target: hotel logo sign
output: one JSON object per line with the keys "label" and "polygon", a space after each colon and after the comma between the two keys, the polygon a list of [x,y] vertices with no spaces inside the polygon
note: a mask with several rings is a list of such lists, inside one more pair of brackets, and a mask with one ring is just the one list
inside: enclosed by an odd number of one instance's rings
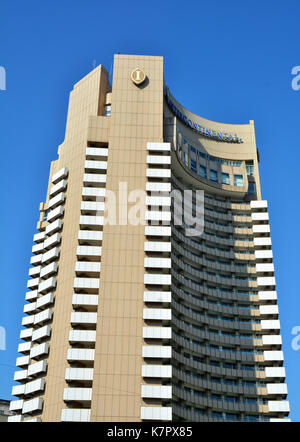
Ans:
{"label": "hotel logo sign", "polygon": [[145,81],[146,77],[146,76],[143,70],[139,68],[137,68],[132,71],[131,76],[132,81],[137,85],[139,85],[143,83]]}
{"label": "hotel logo sign", "polygon": [[188,119],[183,110],[180,110],[173,102],[170,97],[170,93],[168,87],[165,87],[165,93],[166,99],[170,109],[174,115],[182,121],[189,127],[193,130],[202,135],[206,137],[220,141],[239,143],[243,142],[242,138],[238,137],[237,134],[232,134],[206,128],[196,123],[190,119]]}

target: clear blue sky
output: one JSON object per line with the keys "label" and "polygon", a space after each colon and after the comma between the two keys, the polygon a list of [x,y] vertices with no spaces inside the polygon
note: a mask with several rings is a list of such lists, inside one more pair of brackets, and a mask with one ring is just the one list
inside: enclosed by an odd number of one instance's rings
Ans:
{"label": "clear blue sky", "polygon": [[239,0],[181,1],[174,0],[124,1],[116,0],[109,2],[98,0],[73,1],[1,0],[0,34],[1,48],[0,65],[5,67],[7,76],[7,90],[0,92],[1,120],[1,199],[2,203],[1,226],[1,275],[0,326],[6,329],[6,350],[0,350],[0,398],[10,399],[24,303],[33,236],[36,231],[39,203],[45,199],[50,161],[57,158],[57,146],[63,141],[69,93],[75,83],[93,68],[93,60],[110,70],[114,53],[162,55],[165,61],[165,79],[176,99],[193,112],[212,120],[231,123],[245,123],[252,119],[255,123],[257,144],[261,158],[260,169],[263,198],[268,199],[275,266],[291,414],[293,420],[300,421],[300,391],[299,374],[300,352],[291,348],[293,326],[300,326],[299,273],[299,205],[300,91],[292,90],[292,67],[300,65],[299,0],[255,0],[244,2]]}

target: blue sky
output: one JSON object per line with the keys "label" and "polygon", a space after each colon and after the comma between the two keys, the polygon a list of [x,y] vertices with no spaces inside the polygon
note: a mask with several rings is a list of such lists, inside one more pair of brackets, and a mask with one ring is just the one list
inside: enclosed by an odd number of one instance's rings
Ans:
{"label": "blue sky", "polygon": [[6,70],[6,90],[0,92],[1,126],[0,183],[2,207],[1,226],[1,270],[0,326],[6,330],[6,350],[0,350],[0,398],[10,399],[26,288],[33,236],[36,231],[39,203],[45,199],[50,161],[57,158],[57,146],[63,141],[69,93],[75,83],[92,69],[94,61],[110,70],[114,53],[163,55],[165,64],[165,79],[172,93],[180,103],[195,113],[212,120],[229,123],[247,123],[251,118],[255,121],[256,139],[261,159],[260,168],[263,199],[268,199],[276,276],[291,415],[292,420],[300,421],[300,388],[299,377],[300,352],[292,349],[292,328],[300,325],[300,308],[298,276],[299,266],[299,206],[300,90],[296,91],[292,88],[292,67],[300,65],[300,38],[299,27],[300,5],[299,0],[253,0],[249,2],[234,0],[189,1],[181,2],[176,0],[120,1],[105,2],[100,0],[71,1],[3,0],[1,4],[0,33],[1,50],[0,63]]}

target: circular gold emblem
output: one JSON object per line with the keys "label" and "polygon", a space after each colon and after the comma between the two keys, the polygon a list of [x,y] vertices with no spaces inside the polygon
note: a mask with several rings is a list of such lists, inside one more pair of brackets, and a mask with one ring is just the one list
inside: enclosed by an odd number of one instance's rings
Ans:
{"label": "circular gold emblem", "polygon": [[137,85],[139,85],[145,81],[146,77],[146,76],[143,70],[139,68],[137,68],[132,71],[131,76],[132,81]]}

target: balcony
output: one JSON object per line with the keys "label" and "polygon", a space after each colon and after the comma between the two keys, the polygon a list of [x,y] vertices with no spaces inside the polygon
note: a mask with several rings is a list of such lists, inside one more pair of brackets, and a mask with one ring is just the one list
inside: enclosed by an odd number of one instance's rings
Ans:
{"label": "balcony", "polygon": [[171,145],[170,143],[160,142],[147,142],[147,150],[152,151],[161,151],[170,152],[171,150]]}
{"label": "balcony", "polygon": [[51,329],[50,325],[46,325],[44,326],[39,328],[33,331],[32,336],[32,340],[33,342],[37,342],[49,337],[51,333]]}
{"label": "balcony", "polygon": [[144,308],[143,311],[143,319],[146,320],[158,320],[167,321],[171,320],[172,313],[171,315],[171,309],[150,308]]}
{"label": "balcony", "polygon": [[37,376],[38,376],[45,373],[47,369],[47,363],[45,360],[41,360],[41,361],[36,362],[28,366],[27,373],[28,377]]}
{"label": "balcony", "polygon": [[145,213],[145,220],[148,221],[157,221],[170,222],[171,220],[171,212],[169,211],[158,211],[154,210],[148,211],[150,210],[146,210]]}
{"label": "balcony", "polygon": [[141,390],[141,397],[144,398],[148,398],[167,399],[171,399],[172,397],[172,388],[171,386],[151,385],[142,385]]}
{"label": "balcony", "polygon": [[90,245],[94,246],[101,245],[102,241],[102,235],[103,235],[102,231],[94,231],[84,230],[80,230],[78,233],[78,238],[79,244],[84,245]]}
{"label": "balcony", "polygon": [[36,379],[25,384],[25,389],[24,393],[25,395],[36,394],[37,392],[41,392],[44,391],[45,385],[45,380],[43,379]]}
{"label": "balcony", "polygon": [[26,379],[27,379],[27,370],[19,370],[15,372],[14,376],[14,380],[17,381],[22,381]]}
{"label": "balcony", "polygon": [[64,192],[61,192],[54,196],[49,200],[48,206],[49,207],[47,208],[52,210],[60,205],[64,203],[65,199],[65,195]]}
{"label": "balcony", "polygon": [[74,381],[89,382],[93,380],[93,368],[66,368],[65,376],[65,380],[68,381]]}
{"label": "balcony", "polygon": [[95,200],[95,199],[104,201],[106,194],[106,189],[104,188],[87,187],[83,187],[82,192],[82,199],[85,200]]}
{"label": "balcony", "polygon": [[71,312],[70,324],[75,325],[83,325],[87,327],[92,327],[96,326],[97,322],[97,313],[93,312]]}
{"label": "balcony", "polygon": [[36,304],[36,309],[38,310],[50,305],[52,305],[54,302],[54,294],[51,292],[37,299]]}
{"label": "balcony", "polygon": [[90,409],[78,409],[73,408],[69,409],[62,409],[61,420],[63,422],[89,422],[90,420]]}
{"label": "balcony", "polygon": [[98,294],[100,282],[99,278],[74,278],[74,281],[73,286],[75,290],[84,291],[85,291],[90,294]]}
{"label": "balcony", "polygon": [[92,388],[65,388],[64,391],[63,396],[63,400],[67,402],[71,401],[80,402],[90,402],[92,397]]}
{"label": "balcony", "polygon": [[74,294],[72,298],[72,306],[73,304],[74,308],[81,307],[81,306],[86,308],[85,309],[96,307],[98,306],[98,295],[80,294]]}
{"label": "balcony", "polygon": [[58,267],[56,262],[53,262],[47,265],[48,266],[43,267],[40,273],[40,278],[43,279],[47,278],[52,275],[56,273],[57,273],[57,271]]}
{"label": "balcony", "polygon": [[168,365],[142,365],[142,377],[147,378],[172,378],[172,366]]}
{"label": "balcony", "polygon": [[23,402],[22,413],[23,414],[35,412],[42,410],[43,404],[43,400],[40,396],[39,398],[36,398],[26,401]]}
{"label": "balcony", "polygon": [[156,165],[170,165],[171,163],[171,159],[170,155],[147,155],[147,156],[146,160],[147,164]]}
{"label": "balcony", "polygon": [[61,219],[57,219],[47,226],[45,230],[46,235],[51,235],[55,233],[60,230],[61,230],[62,226],[62,221]]}
{"label": "balcony", "polygon": [[37,265],[41,263],[42,259],[42,253],[39,254],[31,257],[30,262],[31,265]]}
{"label": "balcony", "polygon": [[84,186],[95,187],[104,187],[106,183],[106,174],[91,174],[85,173],[83,179]]}
{"label": "balcony", "polygon": [[36,255],[40,254],[44,249],[44,247],[43,242],[37,244],[32,247],[32,253]]}
{"label": "balcony", "polygon": [[[144,266],[145,268],[149,268],[170,269],[171,267],[171,259],[169,258],[144,258]],[[147,245],[149,244],[147,243],[146,243]]]}
{"label": "balcony", "polygon": [[149,178],[159,178],[163,179],[167,178],[171,178],[171,170],[169,169],[155,169],[147,168],[146,171],[146,177]]}
{"label": "balcony", "polygon": [[153,407],[147,406],[145,407],[141,407],[141,420],[160,421],[171,421],[172,419],[172,407],[163,407],[155,406]]}
{"label": "balcony", "polygon": [[80,229],[89,228],[93,228],[94,230],[98,230],[98,231],[103,229],[103,226],[104,220],[103,216],[90,216],[84,215],[86,216],[81,215],[80,218],[79,222],[80,226]]}
{"label": "balcony", "polygon": [[144,251],[147,252],[171,252],[171,244],[170,242],[156,241],[145,241],[144,244]]}
{"label": "balcony", "polygon": [[18,352],[23,354],[29,352],[31,348],[31,342],[27,342],[19,344],[18,348]]}
{"label": "balcony", "polygon": [[144,277],[144,284],[155,285],[171,285],[171,275],[159,274],[145,274]]}
{"label": "balcony", "polygon": [[33,238],[34,242],[39,243],[43,242],[45,236],[45,232],[40,232],[36,234],[35,234]]}
{"label": "balcony", "polygon": [[164,303],[170,303],[171,301],[171,292],[167,291],[145,291],[143,297],[144,302]]}
{"label": "balcony", "polygon": [[88,160],[92,160],[96,158],[99,159],[103,158],[107,158],[108,154],[108,148],[101,148],[91,147],[87,147],[86,150],[86,157]]}
{"label": "balcony", "polygon": [[93,362],[95,357],[95,350],[93,349],[79,348],[71,348],[73,349],[68,349],[67,358],[68,361],[73,362],[79,362],[77,361],[84,362]]}
{"label": "balcony", "polygon": [[96,340],[96,331],[92,330],[70,330],[69,335],[69,342],[72,343],[78,343],[85,344],[83,343],[90,344],[94,344]]}
{"label": "balcony", "polygon": [[145,358],[154,358],[167,359],[171,358],[172,354],[172,347],[170,346],[149,345],[148,345],[144,345],[142,349],[142,357]]}
{"label": "balcony", "polygon": [[52,176],[51,182],[54,184],[58,183],[59,181],[68,176],[68,171],[67,167],[65,167],[61,169]]}
{"label": "balcony", "polygon": [[67,181],[66,180],[62,180],[57,183],[57,184],[52,186],[49,193],[51,197],[53,197],[62,191],[64,191],[66,189],[67,185]]}
{"label": "balcony", "polygon": [[44,310],[41,312],[34,315],[34,324],[39,324],[50,321],[52,318],[53,313],[51,308],[47,308],[49,309]]}
{"label": "balcony", "polygon": [[29,329],[21,330],[20,334],[20,338],[24,340],[31,340],[32,335],[33,333],[33,329],[31,328],[27,328]]}
{"label": "balcony", "polygon": [[59,256],[59,249],[60,248],[56,247],[43,254],[42,259],[42,263],[48,263],[54,260],[57,260]]}
{"label": "balcony", "polygon": [[172,331],[171,327],[161,327],[155,326],[157,327],[153,327],[147,326],[149,327],[143,327],[143,338],[146,339],[161,339],[165,340],[171,339],[172,335]]}
{"label": "balcony", "polygon": [[28,365],[30,361],[30,359],[28,355],[26,356],[22,356],[17,358],[16,361],[16,366],[19,367],[23,367]]}
{"label": "balcony", "polygon": [[166,236],[170,237],[171,235],[171,227],[165,226],[145,226],[145,235],[148,236]]}
{"label": "balcony", "polygon": [[47,220],[48,222],[52,222],[58,218],[62,217],[64,212],[64,210],[63,206],[60,206],[50,211],[47,216]]}
{"label": "balcony", "polygon": [[50,290],[54,290],[56,286],[56,278],[54,277],[50,277],[44,281],[39,283],[38,290],[38,292],[44,294],[50,291]]}
{"label": "balcony", "polygon": [[60,233],[56,233],[52,235],[44,241],[44,250],[48,250],[59,244],[61,241],[61,237]]}
{"label": "balcony", "polygon": [[47,356],[49,352],[49,344],[47,343],[44,343],[40,344],[31,348],[30,353],[30,358],[33,359],[37,359],[40,357]]}

